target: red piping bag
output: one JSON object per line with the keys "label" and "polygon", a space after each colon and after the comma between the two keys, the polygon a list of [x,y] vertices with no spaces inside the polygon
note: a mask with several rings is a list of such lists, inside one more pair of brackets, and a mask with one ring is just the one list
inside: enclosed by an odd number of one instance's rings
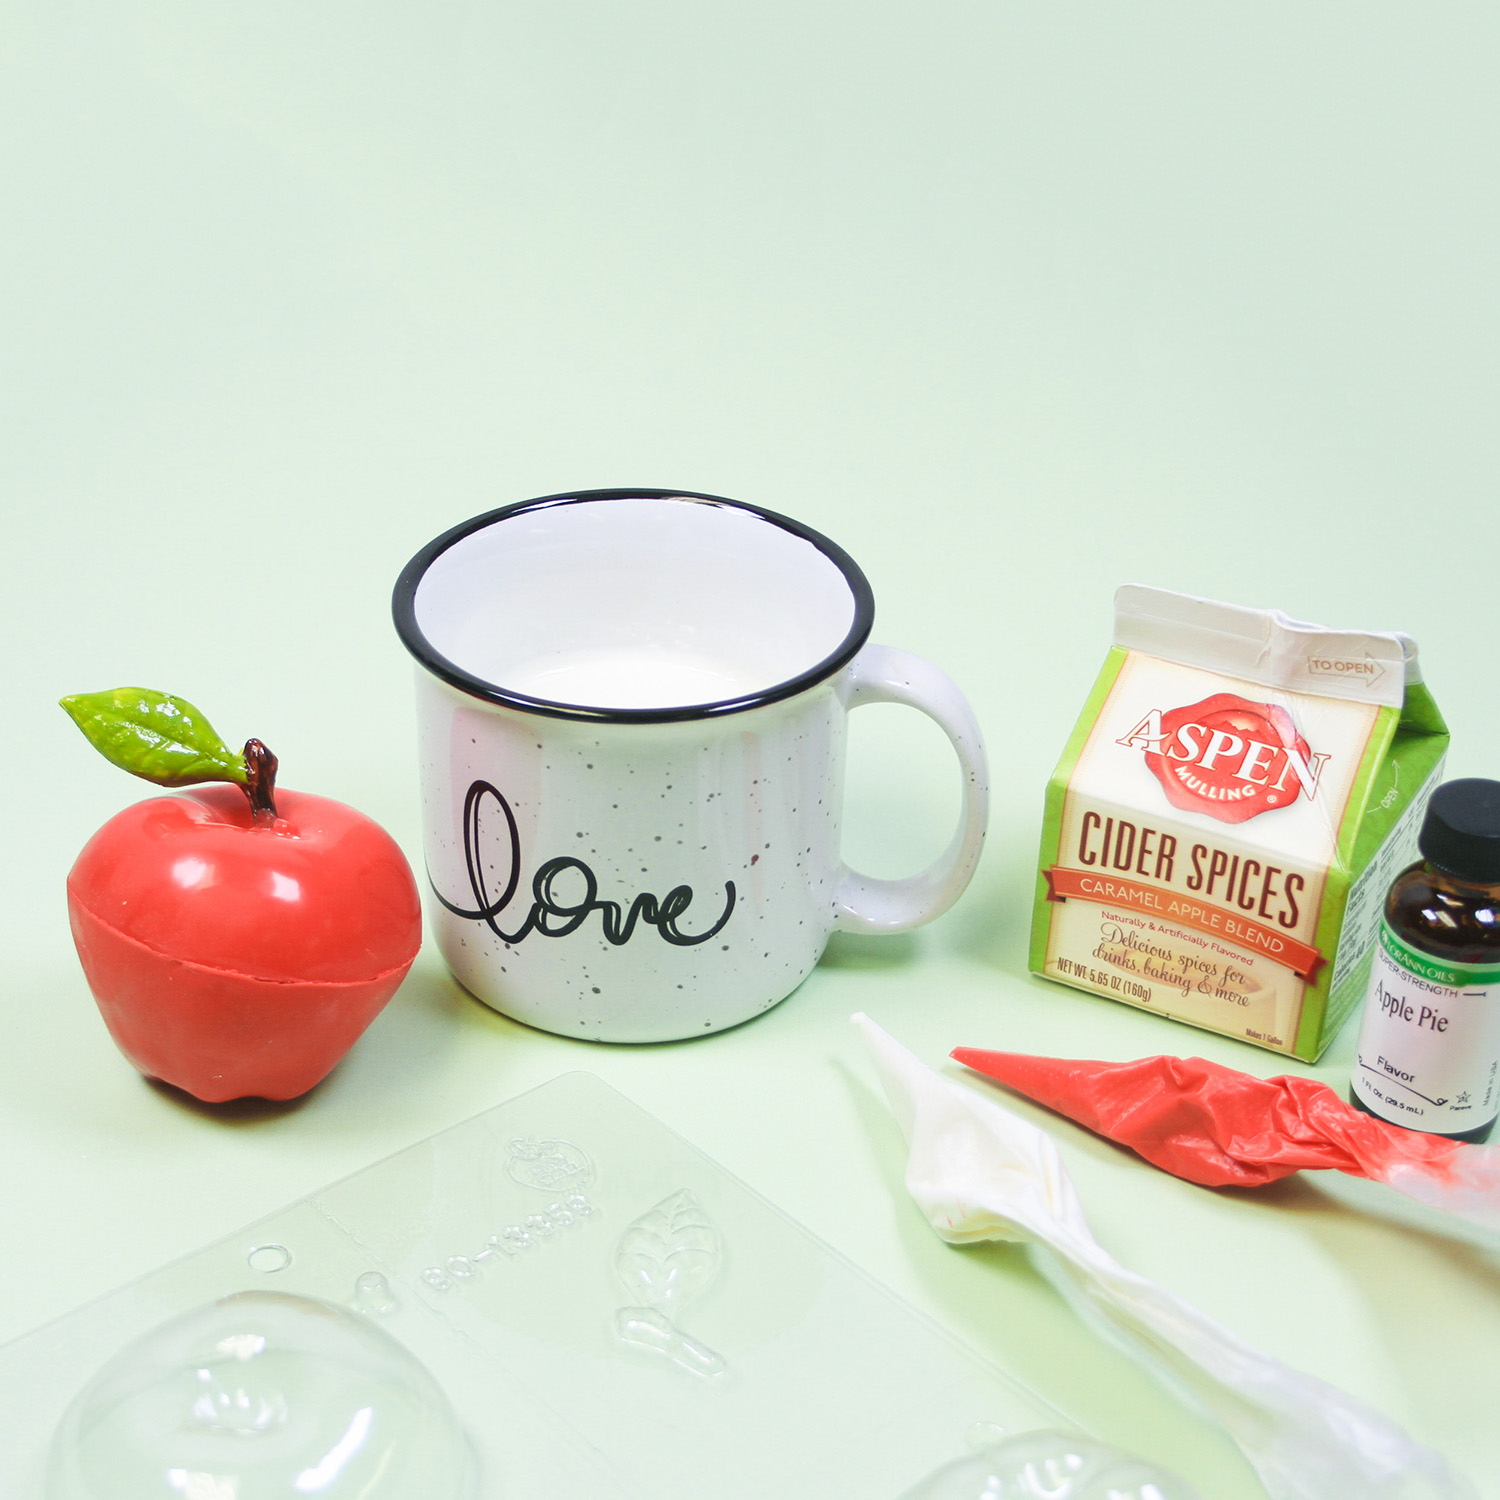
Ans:
{"label": "red piping bag", "polygon": [[1330,1169],[1389,1183],[1429,1202],[1438,1201],[1434,1192],[1413,1189],[1413,1179],[1462,1190],[1464,1203],[1438,1203],[1465,1212],[1500,1212],[1500,1163],[1493,1148],[1473,1146],[1391,1125],[1348,1105],[1328,1086],[1307,1077],[1285,1076],[1264,1080],[1200,1058],[1150,1057],[1127,1063],[1060,1059],[958,1047],[952,1058],[1133,1151],[1157,1167],[1205,1186],[1261,1186],[1305,1168]]}

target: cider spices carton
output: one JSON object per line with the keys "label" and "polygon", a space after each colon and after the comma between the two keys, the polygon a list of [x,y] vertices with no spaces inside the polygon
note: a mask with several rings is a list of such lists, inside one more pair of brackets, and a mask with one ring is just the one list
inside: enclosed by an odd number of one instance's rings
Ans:
{"label": "cider spices carton", "polygon": [[1116,593],[1115,641],[1047,788],[1029,965],[1036,974],[1314,1062],[1363,995],[1384,893],[1393,877],[1416,858],[1416,838],[1429,795],[1440,779],[1448,729],[1421,680],[1414,643],[1400,635],[1325,630],[1283,616],[1128,584]]}

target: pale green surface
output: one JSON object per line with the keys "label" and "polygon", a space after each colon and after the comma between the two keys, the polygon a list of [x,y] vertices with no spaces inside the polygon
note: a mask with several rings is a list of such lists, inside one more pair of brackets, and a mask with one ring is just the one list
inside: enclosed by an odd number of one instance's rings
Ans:
{"label": "pale green surface", "polygon": [[[1348,3],[1003,5],[473,3],[17,0],[0,10],[0,249],[5,283],[0,458],[8,547],[4,847],[7,1047],[0,1051],[0,1338],[18,1332],[431,1131],[574,1067],[600,1074],[872,1272],[1116,1442],[1178,1467],[1213,1500],[1260,1495],[1228,1443],[1087,1334],[1017,1251],[942,1246],[902,1195],[900,1145],[845,1017],[860,1008],[933,1063],[957,1044],[1109,1057],[1192,1050],[1267,1075],[1284,1060],[1025,977],[1025,937],[1043,785],[1106,648],[1113,586],[1139,579],[1345,626],[1409,630],[1453,732],[1452,774],[1499,774],[1494,600],[1497,26],[1491,6]],[[875,585],[878,638],[931,656],[965,685],[990,739],[998,790],[989,854],[961,906],[914,937],[841,942],[793,1000],[743,1030],[679,1047],[591,1048],[523,1031],[463,997],[431,954],[335,1077],[299,1107],[201,1110],[139,1081],[106,1039],[70,949],[63,876],[88,834],[140,790],[83,745],[56,698],[136,680],[188,695],[233,742],[255,733],[281,756],[284,781],[361,805],[417,851],[409,672],[385,613],[396,570],[429,535],[484,507],[570,487],[633,483],[709,489],[796,514],[847,546]],[[1064,1125],[1055,1130],[1104,1245],[1273,1352],[1378,1404],[1500,1496],[1500,1268],[1493,1253],[1404,1222],[1388,1195],[1309,1178],[1239,1197],[1189,1188]],[[849,855],[878,874],[900,873],[939,849],[956,796],[936,734],[885,708],[857,718]],[[1348,1029],[1315,1072],[1342,1088],[1354,1037]]]}

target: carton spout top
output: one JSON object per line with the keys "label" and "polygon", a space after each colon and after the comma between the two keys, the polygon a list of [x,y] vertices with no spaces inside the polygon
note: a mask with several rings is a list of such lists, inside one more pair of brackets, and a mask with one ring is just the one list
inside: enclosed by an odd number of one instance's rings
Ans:
{"label": "carton spout top", "polygon": [[1343,631],[1294,620],[1278,610],[1259,610],[1129,583],[1116,591],[1114,644],[1180,664],[1226,674],[1273,689],[1401,707],[1407,683],[1421,681],[1416,644],[1408,636],[1387,632]]}

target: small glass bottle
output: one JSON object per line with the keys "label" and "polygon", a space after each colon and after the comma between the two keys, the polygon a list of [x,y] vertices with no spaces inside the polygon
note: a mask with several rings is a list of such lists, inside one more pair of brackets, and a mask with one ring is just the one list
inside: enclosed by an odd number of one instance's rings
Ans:
{"label": "small glass bottle", "polygon": [[1351,1083],[1351,1102],[1381,1118],[1406,1127],[1469,1142],[1486,1139],[1500,1110],[1500,781],[1463,779],[1444,783],[1432,795],[1418,841],[1423,859],[1400,874],[1390,887],[1375,948]]}

